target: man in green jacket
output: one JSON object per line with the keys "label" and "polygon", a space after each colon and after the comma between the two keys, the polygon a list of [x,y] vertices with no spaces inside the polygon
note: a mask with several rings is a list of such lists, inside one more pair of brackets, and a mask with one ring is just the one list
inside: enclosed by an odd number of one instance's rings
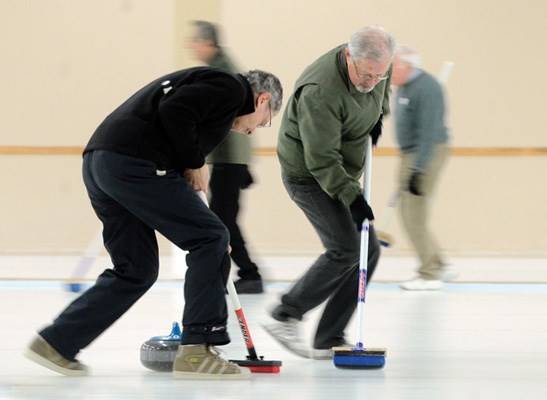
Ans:
{"label": "man in green jacket", "polygon": [[[351,36],[349,43],[336,47],[307,67],[297,81],[284,113],[279,134],[277,150],[282,172],[282,179],[289,196],[302,210],[316,231],[326,250],[281,299],[281,303],[272,310],[270,319],[262,324],[265,330],[289,350],[301,356],[322,359],[332,357],[332,347],[347,343],[344,333],[356,307],[360,245],[360,230],[364,219],[373,220],[375,216],[364,198],[359,180],[363,172],[367,141],[371,135],[375,144],[381,129],[381,115],[389,113],[390,68],[393,56],[395,41],[387,31],[378,26],[367,26]],[[327,302],[316,331],[312,350],[300,337],[299,329],[304,315],[325,301]],[[371,278],[379,258],[380,251],[374,229],[371,225],[369,243],[367,281]]]}
{"label": "man in green jacket", "polygon": [[[249,136],[231,131],[226,138],[207,158],[207,163],[212,165],[210,184],[210,207],[226,226],[230,234],[231,258],[239,268],[238,272],[239,280],[234,283],[238,293],[263,293],[262,279],[257,266],[249,256],[241,230],[237,222],[240,206],[239,202],[241,190],[249,187],[253,182],[248,166],[251,160],[251,140]],[[216,67],[234,73],[239,71],[219,43],[217,26],[207,21],[193,21],[194,33],[191,40],[190,45],[197,59],[212,67]]]}

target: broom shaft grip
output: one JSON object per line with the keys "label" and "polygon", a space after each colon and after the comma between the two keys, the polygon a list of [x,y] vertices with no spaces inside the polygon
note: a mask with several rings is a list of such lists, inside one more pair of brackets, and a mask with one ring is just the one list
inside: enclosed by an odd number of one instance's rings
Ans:
{"label": "broom shaft grip", "polygon": [[228,279],[226,286],[228,293],[232,303],[233,307],[236,311],[241,309],[242,308],[236,291],[235,286],[232,280],[233,279]]}

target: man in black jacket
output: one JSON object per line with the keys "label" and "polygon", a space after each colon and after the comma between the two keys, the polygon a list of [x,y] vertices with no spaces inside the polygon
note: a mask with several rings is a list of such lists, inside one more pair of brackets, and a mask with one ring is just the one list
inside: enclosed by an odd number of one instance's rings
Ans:
{"label": "man in black jacket", "polygon": [[204,66],[175,72],[158,78],[133,95],[106,118],[94,133],[84,151],[83,160],[83,178],[94,210],[103,224],[103,240],[114,267],[103,272],[94,285],[71,303],[51,324],[40,331],[25,354],[34,361],[64,375],[87,375],[87,367],[76,360],[77,353],[88,345],[125,313],[156,282],[159,266],[156,230],[187,253],[188,268],[184,288],[183,337],[173,368],[175,379],[246,379],[250,370],[222,360],[212,346],[229,344],[230,339],[226,329],[227,315],[225,288],[230,266],[228,231],[216,215],[205,205],[196,192],[207,190],[209,178],[205,158],[225,137],[231,129],[251,135],[258,126],[268,125],[281,106],[282,90],[279,80],[272,74],[257,70],[241,74],[231,74]]}

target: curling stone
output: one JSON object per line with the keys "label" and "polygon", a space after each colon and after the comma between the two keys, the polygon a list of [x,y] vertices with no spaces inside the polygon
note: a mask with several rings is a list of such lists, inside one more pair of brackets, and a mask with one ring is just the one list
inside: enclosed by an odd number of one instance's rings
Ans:
{"label": "curling stone", "polygon": [[140,359],[143,366],[154,371],[163,372],[171,372],[174,361],[182,338],[182,334],[180,326],[177,322],[173,322],[171,333],[167,336],[156,336],[143,343],[140,349]]}

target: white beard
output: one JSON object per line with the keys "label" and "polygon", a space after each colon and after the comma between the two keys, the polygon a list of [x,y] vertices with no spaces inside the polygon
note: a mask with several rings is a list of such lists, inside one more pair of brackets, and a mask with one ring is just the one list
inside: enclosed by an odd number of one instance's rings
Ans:
{"label": "white beard", "polygon": [[357,91],[359,91],[361,93],[365,94],[369,93],[373,90],[375,86],[374,86],[370,88],[366,88],[362,86],[354,85]]}

